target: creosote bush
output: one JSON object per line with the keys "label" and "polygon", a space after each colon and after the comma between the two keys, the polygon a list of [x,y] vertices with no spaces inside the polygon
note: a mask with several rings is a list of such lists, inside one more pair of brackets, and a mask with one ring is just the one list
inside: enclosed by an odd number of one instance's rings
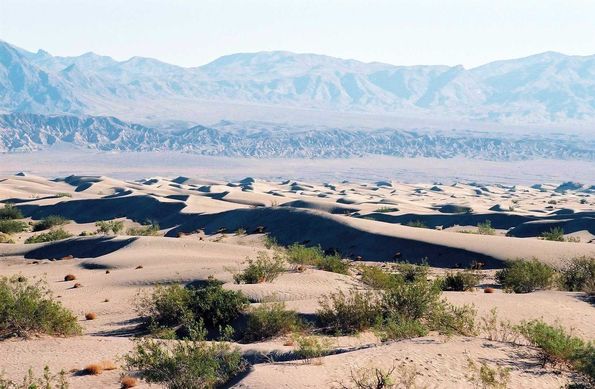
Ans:
{"label": "creosote bush", "polygon": [[54,301],[49,290],[43,280],[31,284],[25,277],[0,277],[0,339],[11,337],[28,337],[34,334],[45,334],[63,336],[76,335],[82,332],[75,316],[58,302]]}
{"label": "creosote bush", "polygon": [[580,291],[595,295],[595,258],[583,256],[570,260],[568,264],[561,270],[559,281],[560,281],[560,285],[564,290],[573,291]]}
{"label": "creosote bush", "polygon": [[59,229],[52,230],[46,233],[37,234],[32,236],[25,240],[25,244],[42,243],[55,241],[65,239],[72,237],[72,234],[66,231],[61,228],[57,228]]}
{"label": "creosote bush", "polygon": [[0,220],[4,220],[19,219],[23,218],[23,215],[20,210],[13,205],[9,203],[5,203],[3,208],[0,208]]}
{"label": "creosote bush", "polygon": [[367,285],[375,289],[388,289],[397,286],[402,279],[400,274],[390,273],[381,269],[380,267],[376,266],[371,266],[363,265],[358,268],[361,273],[361,281]]}
{"label": "creosote bush", "polygon": [[447,291],[466,291],[473,290],[480,280],[481,276],[473,272],[469,271],[462,271],[453,273],[449,271],[442,281],[442,290]]}
{"label": "creosote bush", "polygon": [[22,232],[28,230],[29,225],[22,221],[8,219],[6,220],[0,220],[0,233],[9,234],[13,234]]}
{"label": "creosote bush", "polygon": [[244,339],[249,342],[263,340],[283,335],[300,330],[303,326],[296,312],[291,310],[286,310],[284,302],[273,302],[269,303],[264,303],[250,310],[244,335]]}
{"label": "creosote bush", "polygon": [[51,215],[44,218],[33,226],[33,231],[41,231],[49,229],[56,226],[61,226],[70,222],[62,216],[55,215]]}
{"label": "creosote bush", "polygon": [[544,232],[541,234],[541,238],[545,240],[554,241],[559,241],[563,242],[564,240],[564,230],[560,227],[553,227],[548,231]]}
{"label": "creosote bush", "polygon": [[553,278],[556,271],[549,266],[534,259],[531,260],[515,260],[508,262],[506,268],[501,270],[496,273],[496,279],[504,287],[505,291],[511,291],[515,293],[527,293],[532,292],[538,289],[548,288],[552,283]]}
{"label": "creosote bush", "polygon": [[100,221],[95,223],[95,225],[98,229],[97,231],[98,233],[107,234],[105,235],[112,233],[116,235],[122,231],[124,227],[124,225],[123,221],[113,220],[109,220],[111,221]]}
{"label": "creosote bush", "polygon": [[426,224],[423,221],[417,220],[413,221],[410,221],[406,223],[406,226],[410,227],[421,228],[428,228]]}
{"label": "creosote bush", "polygon": [[68,389],[69,387],[68,381],[66,377],[66,372],[63,370],[56,374],[52,374],[49,367],[45,365],[42,377],[36,377],[32,369],[30,368],[24,378],[18,383],[8,379],[4,378],[3,373],[0,371],[0,389],[56,389]]}
{"label": "creosote bush", "polygon": [[221,282],[210,278],[203,285],[184,288],[179,285],[163,286],[156,286],[150,294],[141,294],[138,299],[136,310],[144,320],[145,324],[150,331],[157,335],[164,334],[173,334],[170,329],[178,330],[177,337],[188,337],[191,332],[200,331],[202,326],[216,330],[224,328],[237,318],[248,307],[248,300],[241,292],[223,289]]}
{"label": "creosote bush", "polygon": [[314,360],[319,360],[324,356],[328,355],[330,351],[331,343],[328,339],[315,336],[295,336],[295,342],[297,346],[296,350],[294,352],[298,357],[304,359],[305,363],[310,363]]}
{"label": "creosote bush", "polygon": [[286,251],[288,262],[298,265],[302,265],[315,266],[317,269],[332,272],[343,274],[347,274],[349,267],[349,263],[341,259],[340,255],[337,253],[327,256],[320,246],[307,247],[297,243],[288,246]]}
{"label": "creosote bush", "polygon": [[9,235],[4,233],[0,233],[0,244],[3,243],[10,244],[14,244],[15,242]]}
{"label": "creosote bush", "polygon": [[242,283],[253,284],[267,282],[271,282],[278,277],[281,273],[285,271],[285,260],[279,252],[275,252],[271,257],[264,251],[258,252],[255,260],[251,259],[247,260],[248,265],[244,270],[233,275],[234,281],[238,284]]}
{"label": "creosote bush", "polygon": [[495,234],[495,230],[492,226],[490,220],[486,220],[482,223],[478,223],[477,225],[478,229],[478,234],[483,235],[493,235]]}
{"label": "creosote bush", "polygon": [[322,327],[328,332],[338,334],[350,334],[368,329],[375,325],[381,318],[382,313],[377,301],[378,297],[371,291],[362,291],[352,290],[347,294],[341,291],[324,296],[319,301],[320,307],[318,311],[318,317]]}
{"label": "creosote bush", "polygon": [[246,369],[247,365],[239,350],[224,342],[209,342],[199,339],[192,341],[178,341],[168,344],[163,341],[152,339],[143,339],[137,342],[132,352],[124,356],[128,370],[135,371],[147,382],[164,385],[167,389],[176,389],[199,388],[209,389],[219,387]]}
{"label": "creosote bush", "polygon": [[159,235],[160,229],[160,228],[159,224],[155,223],[151,223],[151,224],[145,226],[137,227],[132,227],[128,229],[127,228],[126,234],[132,236],[155,236]]}

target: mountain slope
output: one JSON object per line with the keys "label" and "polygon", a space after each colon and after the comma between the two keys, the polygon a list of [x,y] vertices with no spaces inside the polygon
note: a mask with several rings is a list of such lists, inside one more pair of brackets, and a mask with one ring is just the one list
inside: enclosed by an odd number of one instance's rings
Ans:
{"label": "mountain slope", "polygon": [[227,104],[226,109],[233,110],[234,104],[255,104],[283,109],[289,108],[312,109],[331,112],[353,112],[365,114],[385,114],[403,117],[451,119],[465,121],[474,120],[515,124],[535,124],[570,123],[595,124],[595,56],[581,57],[548,52],[525,58],[495,62],[469,70],[459,66],[401,66],[345,60],[321,55],[281,52],[240,53],[222,57],[206,65],[195,68],[183,68],[148,58],[135,57],[121,62],[91,53],[76,57],[55,57],[43,51],[31,53],[0,41],[0,86],[3,92],[0,107],[4,111],[23,111],[37,113],[81,113],[94,114],[121,109],[124,115],[129,111],[137,112],[149,122],[155,105],[164,108],[159,114],[173,120],[180,119],[180,110],[192,111],[192,107],[183,108],[186,103],[214,102]]}

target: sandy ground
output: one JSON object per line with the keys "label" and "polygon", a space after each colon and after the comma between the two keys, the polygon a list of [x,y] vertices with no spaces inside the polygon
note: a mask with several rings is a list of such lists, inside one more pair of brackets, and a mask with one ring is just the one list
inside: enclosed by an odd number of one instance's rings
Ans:
{"label": "sandy ground", "polygon": [[[125,181],[103,177],[72,176],[54,180],[33,176],[0,176],[0,201],[15,203],[32,223],[48,215],[62,215],[72,221],[63,228],[77,237],[46,244],[22,244],[26,238],[37,233],[27,232],[12,236],[17,244],[0,244],[0,274],[44,278],[56,297],[79,317],[85,335],[67,339],[46,337],[0,341],[0,367],[10,379],[20,380],[30,367],[39,372],[46,364],[54,371],[65,369],[74,388],[117,387],[122,368],[94,376],[76,374],[88,364],[108,359],[122,365],[122,356],[132,348],[136,324],[135,302],[140,292],[161,283],[202,281],[211,275],[225,282],[225,288],[240,289],[254,302],[274,298],[286,301],[287,306],[307,315],[316,312],[319,297],[337,290],[363,286],[354,275],[345,276],[313,269],[300,273],[288,271],[270,284],[234,285],[230,269],[239,269],[260,250],[265,250],[263,231],[284,244],[299,242],[339,250],[345,258],[361,261],[427,261],[435,272],[477,261],[485,262],[487,280],[474,292],[444,292],[444,297],[454,304],[474,304],[481,317],[496,307],[501,318],[513,322],[538,318],[563,325],[586,339],[595,339],[595,309],[578,294],[551,290],[522,295],[507,294],[498,289],[491,295],[481,291],[507,259],[533,257],[558,267],[574,256],[595,256],[595,197],[588,187],[566,190],[550,183],[535,187],[469,184],[442,185],[387,182],[365,183],[318,183],[287,181],[270,182],[248,178],[231,183],[201,179],[153,177],[138,181]],[[569,374],[537,365],[533,349],[473,338],[434,336],[380,345],[371,333],[356,337],[332,338],[335,347],[372,346],[325,357],[316,363],[290,362],[258,364],[234,386],[241,388],[271,388],[336,387],[347,382],[351,371],[370,366],[408,366],[418,372],[416,383],[422,387],[441,388],[471,388],[465,377],[468,358],[511,368],[511,387],[559,388],[569,381]],[[96,220],[124,220],[126,227],[139,226],[149,219],[160,224],[160,237],[100,236],[78,237],[83,231],[94,232]],[[257,344],[239,345],[243,350],[292,351],[281,338]],[[557,225],[578,242],[552,242],[539,239],[540,234]],[[477,224],[490,219],[495,235],[477,235]],[[72,289],[74,282],[63,282],[64,275],[74,273],[83,287]],[[85,312],[95,312],[98,319],[90,321],[84,319]],[[407,227],[407,223],[423,223],[427,228]]]}

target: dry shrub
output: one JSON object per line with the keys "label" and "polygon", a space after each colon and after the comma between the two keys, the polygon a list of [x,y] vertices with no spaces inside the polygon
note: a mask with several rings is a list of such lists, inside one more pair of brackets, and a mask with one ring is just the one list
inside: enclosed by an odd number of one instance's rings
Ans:
{"label": "dry shrub", "polygon": [[72,281],[76,279],[76,276],[72,274],[68,274],[64,277],[64,281]]}
{"label": "dry shrub", "polygon": [[122,377],[120,382],[121,384],[121,388],[125,389],[134,387],[138,385],[138,380],[134,377],[127,375]]}
{"label": "dry shrub", "polygon": [[143,266],[142,265],[138,265],[135,269],[143,269]]}
{"label": "dry shrub", "polygon": [[81,288],[82,286],[82,284],[80,283],[75,283],[72,288]]}
{"label": "dry shrub", "polygon": [[99,363],[95,363],[97,364],[91,364],[86,366],[83,370],[84,373],[88,375],[100,375],[103,371],[104,370],[102,365]]}
{"label": "dry shrub", "polygon": [[88,320],[95,320],[97,318],[97,314],[93,312],[89,312],[85,314],[85,319]]}
{"label": "dry shrub", "polygon": [[493,288],[489,287],[488,287],[484,289],[484,293],[489,293],[487,294],[493,293],[496,291]]}

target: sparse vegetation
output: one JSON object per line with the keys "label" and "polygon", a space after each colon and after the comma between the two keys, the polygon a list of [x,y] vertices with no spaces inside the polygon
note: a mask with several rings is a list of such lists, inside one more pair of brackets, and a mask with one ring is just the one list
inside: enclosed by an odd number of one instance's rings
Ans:
{"label": "sparse vegetation", "polygon": [[340,383],[340,389],[395,389],[399,388],[412,389],[417,389],[416,378],[419,374],[415,366],[407,366],[403,364],[397,367],[393,365],[390,369],[383,369],[376,367],[363,368],[355,370],[351,368],[350,379],[350,383]]}
{"label": "sparse vegetation", "polygon": [[361,278],[362,282],[376,289],[387,289],[391,288],[396,287],[401,280],[400,274],[390,273],[381,269],[380,267],[376,266],[371,266],[363,265],[359,267],[361,274]]}
{"label": "sparse vegetation", "polygon": [[63,336],[75,335],[80,333],[81,329],[75,316],[58,302],[52,300],[52,295],[44,282],[40,280],[32,284],[24,277],[0,277],[0,339],[11,337],[28,337],[34,334],[45,334]]}
{"label": "sparse vegetation", "polygon": [[268,234],[266,236],[265,234],[264,242],[265,248],[270,249],[276,248],[278,247],[278,243],[275,237]]}
{"label": "sparse vegetation", "polygon": [[22,219],[23,215],[19,209],[14,206],[14,205],[9,203],[5,203],[3,208],[0,209],[0,220],[5,220]]}
{"label": "sparse vegetation", "polygon": [[34,225],[33,231],[41,231],[46,230],[52,228],[56,226],[61,226],[70,222],[62,216],[55,215],[51,215],[44,218],[39,222]]}
{"label": "sparse vegetation", "polygon": [[204,388],[209,389],[221,386],[246,369],[247,365],[238,348],[235,348],[224,342],[207,342],[202,340],[192,341],[176,341],[171,344],[167,344],[163,341],[152,339],[143,339],[137,342],[132,352],[125,356],[126,365],[129,370],[137,371],[142,378],[148,382],[163,385],[169,389]]}
{"label": "sparse vegetation", "polygon": [[554,269],[545,264],[535,259],[530,260],[515,260],[508,262],[506,268],[501,270],[496,273],[496,279],[504,287],[505,291],[517,293],[528,293],[540,289],[549,287],[552,283],[553,277],[555,273]]}
{"label": "sparse vegetation", "polygon": [[307,247],[298,243],[294,243],[287,248],[287,254],[288,260],[291,264],[314,266],[320,270],[328,271],[343,274],[347,274],[349,269],[349,265],[346,261],[342,260],[339,254],[335,253],[327,256],[320,246]]}
{"label": "sparse vegetation", "polygon": [[132,227],[127,229],[126,234],[132,236],[155,236],[159,235],[160,229],[160,228],[159,224],[152,222],[151,224],[139,227]]}
{"label": "sparse vegetation", "polygon": [[420,265],[412,264],[404,262],[402,263],[398,263],[396,266],[402,278],[405,282],[413,282],[421,280],[427,280],[429,271],[429,266],[425,262]]}
{"label": "sparse vegetation", "polygon": [[428,228],[428,227],[424,222],[419,220],[414,220],[416,221],[410,221],[406,223],[406,226],[410,227],[421,228]]}
{"label": "sparse vegetation", "polygon": [[478,274],[471,271],[461,271],[459,272],[448,272],[442,281],[442,290],[447,291],[466,291],[473,290],[482,277]]}
{"label": "sparse vegetation", "polygon": [[467,373],[467,379],[475,388],[490,389],[507,389],[510,382],[510,368],[504,368],[499,366],[491,367],[486,362],[481,362],[479,365],[470,358],[468,356]]}
{"label": "sparse vegetation", "polygon": [[303,325],[300,321],[296,312],[291,310],[286,310],[284,302],[272,302],[270,303],[264,303],[257,307],[250,310],[244,337],[246,341],[258,341],[284,335],[300,329]]}
{"label": "sparse vegetation", "polygon": [[66,376],[66,372],[63,370],[56,374],[52,374],[48,366],[45,366],[42,377],[36,377],[32,369],[29,369],[27,375],[18,383],[8,379],[4,378],[3,374],[0,371],[0,389],[68,389],[69,385]]}
{"label": "sparse vegetation", "polygon": [[337,254],[333,255],[327,255],[322,258],[316,265],[317,269],[325,271],[337,273],[342,274],[347,274],[349,270],[349,263],[341,259],[341,257]]}
{"label": "sparse vegetation", "polygon": [[30,237],[26,239],[24,243],[27,244],[39,243],[50,242],[69,238],[73,236],[73,235],[61,228],[57,228],[59,229],[52,230],[46,233],[37,234]]}
{"label": "sparse vegetation", "polygon": [[95,223],[95,225],[98,229],[97,232],[100,233],[104,234],[108,234],[112,233],[116,235],[122,231],[124,227],[124,225],[123,221],[113,220],[109,220],[111,221],[100,221]]}
{"label": "sparse vegetation", "polygon": [[295,343],[297,344],[297,348],[294,353],[300,358],[304,359],[306,363],[310,363],[314,360],[320,361],[320,358],[324,356],[329,354],[330,350],[330,342],[328,339],[322,338],[315,336],[297,336],[295,339]]}
{"label": "sparse vegetation", "polygon": [[398,212],[399,210],[398,208],[392,207],[383,206],[375,210],[374,212],[381,213],[387,213],[394,212]]}
{"label": "sparse vegetation", "polygon": [[29,225],[27,223],[17,220],[8,219],[4,220],[0,220],[0,233],[9,234],[13,234],[22,232],[28,230]]}
{"label": "sparse vegetation", "polygon": [[583,256],[585,257],[573,258],[561,272],[559,278],[561,287],[565,290],[572,291],[582,291],[591,294],[595,294],[595,258]]}
{"label": "sparse vegetation", "polygon": [[71,198],[72,196],[72,194],[65,192],[58,192],[60,193],[56,193],[55,196],[56,197],[60,198],[64,197]]}
{"label": "sparse vegetation", "polygon": [[478,234],[483,235],[494,235],[495,233],[495,229],[491,226],[491,222],[490,220],[486,220],[482,223],[478,223],[477,225],[478,229]]}
{"label": "sparse vegetation", "polygon": [[338,334],[350,334],[368,329],[375,325],[382,318],[382,312],[378,302],[378,297],[371,292],[353,290],[346,294],[342,291],[323,296],[320,300],[320,307],[317,313],[319,318],[320,324],[327,332]]}
{"label": "sparse vegetation", "polygon": [[553,227],[548,231],[544,232],[541,234],[541,238],[545,240],[554,241],[558,241],[562,242],[565,240],[564,237],[564,230],[560,227]]}
{"label": "sparse vegetation", "polygon": [[270,282],[277,278],[281,273],[285,271],[285,260],[279,252],[275,252],[271,258],[268,253],[264,251],[257,252],[257,256],[256,260],[250,259],[247,260],[248,265],[244,270],[233,275],[234,281],[238,284],[242,283],[253,284],[266,282]]}
{"label": "sparse vegetation", "polygon": [[15,242],[9,235],[4,233],[0,233],[0,243],[14,244]]}

